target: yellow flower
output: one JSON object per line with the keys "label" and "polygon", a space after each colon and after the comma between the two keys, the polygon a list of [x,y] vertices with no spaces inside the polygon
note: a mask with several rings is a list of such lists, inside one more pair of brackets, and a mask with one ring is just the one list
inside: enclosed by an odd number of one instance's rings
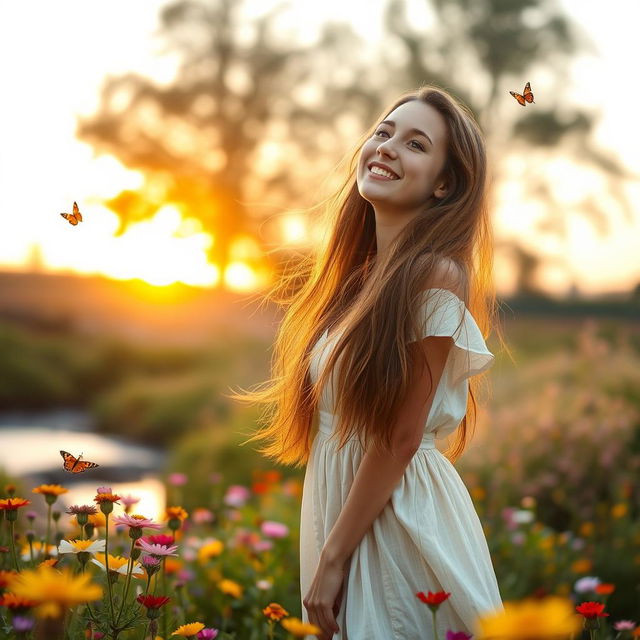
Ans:
{"label": "yellow flower", "polygon": [[33,493],[37,493],[45,495],[54,496],[58,496],[67,492],[69,490],[57,484],[42,484],[32,490]]}
{"label": "yellow flower", "polygon": [[594,528],[594,524],[588,521],[581,524],[579,531],[580,536],[584,537],[588,537],[593,534]]}
{"label": "yellow flower", "polygon": [[66,608],[99,599],[103,596],[102,587],[91,583],[91,577],[87,574],[73,575],[73,571],[66,567],[61,572],[48,566],[41,566],[34,570],[25,570],[12,581],[12,591],[16,594],[37,602],[36,615],[40,617],[58,617],[63,614]]}
{"label": "yellow flower", "polygon": [[180,559],[169,556],[166,556],[164,562],[164,568],[167,575],[171,575],[176,573],[183,567],[183,563]]}
{"label": "yellow flower", "polygon": [[[110,554],[108,556],[108,569],[112,572],[125,575],[127,574],[129,559],[121,556],[114,556]],[[146,577],[146,572],[139,563],[134,561],[132,571],[132,576],[141,578]],[[106,569],[105,557],[105,553],[94,553],[95,557],[91,561],[102,569]]]}
{"label": "yellow flower", "polygon": [[303,637],[308,634],[315,635],[321,633],[321,629],[317,626],[310,623],[305,623],[299,619],[294,617],[282,619],[281,624],[285,629],[296,637]]}
{"label": "yellow flower", "polygon": [[272,620],[280,620],[284,617],[289,615],[288,611],[286,611],[280,604],[273,602],[266,606],[262,611],[265,616]]}
{"label": "yellow flower", "polygon": [[223,593],[238,598],[242,596],[243,589],[241,585],[231,580],[227,579],[222,579],[218,584],[218,586]]}
{"label": "yellow flower", "polygon": [[[23,562],[29,562],[31,557],[30,547],[28,543],[21,545],[20,556]],[[33,552],[35,559],[44,552],[45,545],[41,542],[36,540],[32,542]],[[58,555],[58,549],[52,543],[46,546],[47,554],[54,557]]]}
{"label": "yellow flower", "polygon": [[503,611],[482,616],[478,619],[474,636],[478,639],[497,637],[512,640],[529,640],[533,638],[540,640],[578,633],[582,625],[580,616],[575,613],[573,604],[570,599],[556,596],[549,596],[541,600],[529,599],[518,602],[505,602]]}
{"label": "yellow flower", "polygon": [[628,509],[626,503],[618,503],[613,505],[611,509],[611,516],[616,519],[624,517],[627,513]]}
{"label": "yellow flower", "polygon": [[184,624],[174,631],[171,635],[180,635],[186,637],[192,637],[198,634],[205,626],[202,622],[195,622],[194,623]]}
{"label": "yellow flower", "polygon": [[198,560],[203,564],[207,562],[210,558],[219,556],[222,552],[224,548],[224,544],[218,540],[214,540],[210,542],[203,545],[198,551]]}

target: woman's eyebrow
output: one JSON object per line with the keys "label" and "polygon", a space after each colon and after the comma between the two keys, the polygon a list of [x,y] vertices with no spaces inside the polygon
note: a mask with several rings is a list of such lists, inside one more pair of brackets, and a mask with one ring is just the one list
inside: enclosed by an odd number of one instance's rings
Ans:
{"label": "woman's eyebrow", "polygon": [[[426,133],[421,130],[416,128],[409,129],[409,133],[414,133],[422,136],[426,138],[433,147],[433,143],[431,139]],[[381,124],[386,124],[395,127],[395,122],[391,120],[386,120],[380,123]]]}

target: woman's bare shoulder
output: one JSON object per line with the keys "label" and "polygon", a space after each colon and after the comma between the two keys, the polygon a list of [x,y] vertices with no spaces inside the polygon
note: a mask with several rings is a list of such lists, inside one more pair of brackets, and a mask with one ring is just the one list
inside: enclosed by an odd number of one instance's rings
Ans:
{"label": "woman's bare shoulder", "polygon": [[422,289],[437,288],[447,289],[451,291],[459,297],[463,298],[465,290],[465,275],[463,270],[453,259],[443,256],[437,259],[433,267],[422,279]]}

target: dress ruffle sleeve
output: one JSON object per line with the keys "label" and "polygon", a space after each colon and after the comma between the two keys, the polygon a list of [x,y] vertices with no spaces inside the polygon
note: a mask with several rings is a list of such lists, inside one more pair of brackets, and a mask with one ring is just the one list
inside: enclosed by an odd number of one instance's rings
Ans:
{"label": "dress ruffle sleeve", "polygon": [[495,356],[488,349],[480,329],[472,315],[462,300],[450,290],[439,288],[431,288],[423,291],[425,299],[422,306],[423,312],[420,317],[421,327],[420,339],[430,336],[451,336],[454,341],[446,366],[449,370],[451,384],[455,385],[472,376],[480,373],[489,368],[495,362]]}

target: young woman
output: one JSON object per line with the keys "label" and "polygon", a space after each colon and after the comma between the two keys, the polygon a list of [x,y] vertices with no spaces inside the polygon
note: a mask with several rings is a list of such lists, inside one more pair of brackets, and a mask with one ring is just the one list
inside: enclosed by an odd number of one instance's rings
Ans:
{"label": "young woman", "polygon": [[[265,426],[250,438],[270,441],[260,452],[284,464],[306,465],[300,524],[300,578],[303,620],[320,626],[324,640],[433,640],[432,612],[415,594],[442,591],[452,594],[438,607],[438,638],[444,638],[447,630],[475,633],[477,617],[503,608],[486,540],[470,495],[452,463],[465,450],[468,408],[475,407],[476,376],[495,361],[482,336],[495,317],[495,295],[491,287],[492,247],[488,209],[486,152],[483,137],[471,113],[444,90],[429,86],[403,96],[388,109],[365,136],[351,162],[348,179],[330,207],[329,237],[325,248],[292,276],[303,283],[292,296],[276,339],[272,383],[268,389],[243,396],[270,406],[263,415]],[[457,432],[457,442],[444,454],[436,448],[435,440]]]}

